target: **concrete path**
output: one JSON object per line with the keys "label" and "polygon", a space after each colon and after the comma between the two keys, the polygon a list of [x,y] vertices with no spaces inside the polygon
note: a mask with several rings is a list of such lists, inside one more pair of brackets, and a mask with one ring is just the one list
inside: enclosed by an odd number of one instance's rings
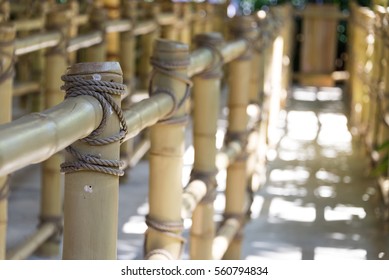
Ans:
{"label": "concrete path", "polygon": [[[296,88],[288,102],[286,110],[281,112],[279,126],[277,132],[279,142],[276,149],[269,151],[269,161],[266,185],[256,195],[252,210],[252,219],[245,228],[242,258],[247,259],[370,259],[389,259],[389,238],[387,226],[380,217],[380,198],[374,180],[367,177],[368,166],[364,153],[362,144],[354,140],[348,130],[341,90],[337,89]],[[147,195],[148,173],[148,162],[142,162],[132,170],[128,181],[122,181],[120,189],[118,253],[118,259],[142,259],[143,235],[145,228],[144,215],[148,213]],[[38,221],[39,201],[39,164],[22,170],[13,175],[11,195],[9,201],[8,247],[12,248],[35,230]],[[184,181],[188,179],[193,157],[193,150],[189,147],[185,156]],[[218,195],[215,205],[218,213],[222,211],[224,203],[223,196]],[[218,178],[221,183],[224,179],[225,173],[221,172]],[[186,246],[183,258],[188,258]],[[186,228],[190,227],[190,221],[185,221]],[[183,235],[189,235],[187,229]],[[40,258],[32,255],[31,259]],[[214,218],[221,219],[219,214]]]}

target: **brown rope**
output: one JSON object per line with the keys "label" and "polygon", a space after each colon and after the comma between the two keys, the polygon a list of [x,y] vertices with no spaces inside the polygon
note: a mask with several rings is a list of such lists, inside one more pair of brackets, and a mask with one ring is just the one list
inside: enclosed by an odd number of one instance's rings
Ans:
{"label": "brown rope", "polygon": [[[169,62],[160,60],[154,57],[150,57],[150,64],[154,67],[152,71],[149,86],[149,92],[150,96],[157,94],[168,94],[173,100],[174,104],[173,108],[164,118],[159,121],[159,123],[170,124],[175,124],[186,123],[188,120],[188,114],[181,117],[174,117],[177,111],[183,106],[190,95],[190,89],[193,84],[191,80],[186,76],[176,71],[182,69],[186,69],[190,63],[190,59],[184,59],[180,61]],[[153,88],[153,82],[154,78],[157,73],[161,73],[166,75],[185,84],[186,84],[186,90],[184,95],[181,100],[177,100],[175,94],[173,90],[169,88]]]}
{"label": "brown rope", "polygon": [[[126,92],[126,86],[122,84],[98,80],[86,80],[80,77],[64,75],[61,79],[66,83],[60,88],[66,91],[65,99],[71,97],[83,96],[84,95],[92,96],[98,100],[102,106],[103,112],[102,120],[98,128],[87,137],[80,140],[94,146],[106,145],[123,140],[128,131],[125,118],[120,107],[110,95],[124,95]],[[118,160],[111,160],[101,159],[101,155],[86,155],[82,154],[73,147],[69,146],[65,149],[78,160],[61,164],[61,172],[68,173],[83,170],[89,170],[117,176],[124,176],[124,171],[120,169],[124,164]],[[118,116],[120,124],[120,130],[117,134],[104,138],[98,138],[105,128],[111,111],[114,111]]]}
{"label": "brown rope", "polygon": [[222,66],[224,65],[224,58],[221,52],[217,46],[223,42],[222,38],[213,38],[209,36],[203,36],[203,33],[195,37],[195,43],[200,47],[209,49],[212,53],[212,62],[202,73],[198,74],[201,78],[206,79],[217,79],[217,78],[221,79],[223,76]]}

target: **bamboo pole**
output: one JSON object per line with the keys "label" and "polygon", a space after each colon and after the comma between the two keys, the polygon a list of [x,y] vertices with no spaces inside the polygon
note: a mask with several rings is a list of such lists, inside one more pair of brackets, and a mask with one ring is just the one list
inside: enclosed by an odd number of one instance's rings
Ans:
{"label": "bamboo pole", "polygon": [[56,31],[51,31],[53,32],[46,32],[41,34],[33,35],[28,36],[24,38],[16,39],[15,44],[15,55],[19,56],[20,55],[26,54],[32,52],[42,49],[51,47],[55,47],[60,41],[61,39],[61,35],[60,33]]}
{"label": "bamboo pole", "polygon": [[[108,32],[109,28],[105,28],[106,32],[105,37],[107,44],[106,42],[106,47],[108,60],[117,61],[119,57],[120,41],[120,35],[118,30],[117,29],[112,32]],[[120,0],[103,0],[104,4],[104,7],[107,11],[107,17],[110,21],[119,19],[121,15],[120,2]],[[126,20],[125,25],[126,25],[130,28],[131,28],[129,22],[127,21]]]}
{"label": "bamboo pole", "polygon": [[[14,57],[14,46],[15,30],[12,25],[5,23],[0,23],[0,43],[2,47],[0,55],[1,59],[0,88],[1,88],[0,101],[0,124],[10,122],[12,118],[12,95],[13,79],[14,63],[13,65]],[[9,183],[8,176],[5,174],[0,175],[0,260],[5,259],[6,243],[6,234],[8,213],[7,211],[8,201]]]}
{"label": "bamboo pole", "polygon": [[25,241],[9,252],[7,252],[7,260],[23,260],[27,258],[35,252],[35,250],[54,234],[58,231],[58,226],[52,223],[48,223],[40,226],[38,230]]}
{"label": "bamboo pole", "polygon": [[[131,22],[132,26],[131,30],[120,34],[120,48],[121,50],[119,54],[120,62],[122,67],[123,75],[123,82],[127,87],[129,91],[129,95],[122,101],[122,105],[123,109],[127,109],[131,104],[131,96],[134,92],[136,87],[135,82],[136,52],[136,38],[133,31],[136,24],[137,1],[123,1],[122,4],[122,15],[127,21]],[[131,168],[130,163],[134,148],[134,142],[132,139],[121,144],[121,159],[125,162],[127,162],[126,169]]]}
{"label": "bamboo pole", "polygon": [[[66,169],[66,163],[63,167],[65,172],[64,230],[63,251],[63,259],[116,259],[116,250],[118,219],[118,190],[119,182],[117,176],[106,173],[106,164],[99,162],[94,163],[92,167],[77,168],[77,162],[83,166],[84,161],[81,157],[76,158],[73,154],[67,153],[66,160],[70,165],[74,164],[74,168]],[[122,83],[122,74],[119,63],[82,63],[72,66],[67,73],[67,77],[81,77],[86,80],[103,81]],[[108,144],[96,146],[87,142],[78,141],[72,145],[73,149],[84,155],[98,155],[99,159],[119,162],[120,143],[109,141]],[[107,121],[101,133],[93,139],[105,139],[117,134],[121,130],[118,115],[109,113],[105,117]],[[120,95],[110,95],[115,103],[120,106]],[[120,176],[120,172],[114,173]]]}
{"label": "bamboo pole", "polygon": [[[45,111],[28,115],[7,125],[0,126],[0,177],[20,169],[28,165],[41,162],[57,152],[63,149],[79,139],[86,137],[95,129],[96,129],[101,121],[102,111],[101,107],[95,99],[90,97],[78,97],[67,99],[57,106]],[[125,138],[124,141],[136,136],[143,129],[152,125],[165,116],[174,108],[174,101],[167,95],[156,95],[135,104],[129,109],[124,112],[128,129],[128,133]]]}
{"label": "bamboo pole", "polygon": [[[147,89],[149,82],[149,76],[151,72],[152,68],[149,62],[151,56],[153,52],[153,47],[155,39],[159,36],[159,28],[152,30],[152,32],[142,35],[140,39],[141,51],[141,56],[139,62],[140,89]],[[145,8],[150,9],[151,16],[155,20],[159,12],[159,8],[158,5],[153,5],[149,3],[145,3]]]}
{"label": "bamboo pole", "polygon": [[[60,248],[60,233],[62,226],[62,192],[63,186],[62,184],[63,178],[60,173],[60,165],[63,160],[63,156],[58,152],[42,163],[42,172],[41,176],[42,180],[40,215],[40,225],[48,223],[54,223],[58,228],[57,232],[46,242],[39,248],[38,253],[45,256],[54,256],[59,254]],[[45,107],[50,108],[59,104],[63,101],[64,95],[60,88],[62,84],[61,75],[66,71],[67,65],[66,40],[69,29],[69,22],[71,14],[70,10],[67,9],[63,10],[50,12],[47,16],[47,28],[53,30],[57,30],[64,36],[59,45],[47,51],[46,56],[45,77],[46,75],[45,94]]]}
{"label": "bamboo pole", "polygon": [[180,31],[178,35],[179,35],[179,40],[184,43],[190,45],[191,43],[191,26],[192,12],[191,7],[189,2],[185,2],[181,3],[175,3],[180,9],[182,24],[181,30]]}
{"label": "bamboo pole", "polygon": [[107,14],[105,9],[104,9],[100,0],[94,0],[94,1],[89,20],[90,20],[90,29],[99,31],[103,34],[101,42],[95,45],[91,46],[85,50],[85,55],[84,62],[100,62],[106,60],[106,53],[107,47],[105,35],[105,29],[104,24],[107,19]]}
{"label": "bamboo pole", "polygon": [[204,180],[207,186],[207,192],[206,196],[194,211],[192,219],[190,250],[190,255],[191,259],[212,259],[212,244],[215,233],[215,227],[213,219],[214,214],[213,203],[216,191],[216,179],[217,169],[215,164],[217,151],[216,146],[216,141],[217,123],[220,105],[222,68],[223,63],[219,49],[223,43],[223,39],[220,33],[205,33],[195,37],[195,41],[199,47],[211,48],[214,57],[213,63],[206,71],[199,75],[194,77],[194,87],[193,91],[194,99],[194,146],[195,154],[194,165],[192,173],[192,180],[200,179]]}
{"label": "bamboo pole", "polygon": [[[229,110],[228,121],[229,121],[226,138],[226,142],[237,140],[246,143],[247,139],[247,134],[248,116],[246,111],[249,101],[249,96],[250,76],[242,73],[249,73],[251,68],[250,60],[251,58],[251,51],[249,48],[246,53],[236,60],[229,63],[229,77],[228,81],[230,89],[228,103]],[[225,218],[236,217],[242,221],[246,213],[244,208],[245,196],[248,182],[246,174],[246,150],[227,168],[226,199]],[[247,37],[246,31],[253,27],[251,19],[244,17],[238,17],[232,23],[236,31],[235,36]],[[237,235],[232,242],[233,246],[228,250],[224,256],[225,259],[240,259],[240,254],[241,240]]]}
{"label": "bamboo pole", "polygon": [[[146,220],[149,227],[146,233],[145,244],[145,259],[179,259],[182,249],[183,241],[180,235],[183,227],[181,216],[182,194],[182,173],[185,135],[184,130],[188,111],[187,92],[190,81],[186,78],[189,61],[189,53],[188,46],[180,43],[160,39],[156,41],[153,57],[154,76],[150,90],[150,94],[162,94],[167,88],[173,94],[178,106],[172,113],[173,115],[164,122],[156,124],[150,130],[151,147],[149,157],[150,162],[149,195],[150,210]],[[177,67],[170,68],[172,61],[176,62]],[[167,76],[166,71],[170,72]]]}

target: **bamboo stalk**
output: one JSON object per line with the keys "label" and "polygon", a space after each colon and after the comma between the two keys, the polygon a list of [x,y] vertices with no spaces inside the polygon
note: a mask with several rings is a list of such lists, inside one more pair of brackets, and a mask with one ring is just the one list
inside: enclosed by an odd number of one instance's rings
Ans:
{"label": "bamboo stalk", "polygon": [[15,55],[21,55],[36,51],[38,50],[56,46],[60,42],[61,38],[61,33],[57,31],[53,31],[49,32],[46,32],[41,34],[31,35],[27,37],[18,39],[15,40]]}
{"label": "bamboo stalk", "polygon": [[241,227],[241,224],[239,220],[233,218],[229,218],[223,222],[223,224],[219,229],[216,237],[214,238],[212,248],[212,255],[214,260],[221,260],[228,249],[234,238],[239,231]]}
{"label": "bamboo stalk", "polygon": [[[195,156],[193,170],[194,179],[196,179],[196,174],[204,174],[207,185],[207,199],[198,205],[193,213],[191,230],[190,253],[191,259],[212,259],[212,244],[215,233],[215,226],[213,220],[214,213],[213,206],[214,195],[216,186],[214,185],[217,169],[215,164],[217,151],[216,146],[216,140],[217,124],[219,113],[221,93],[222,62],[219,57],[214,58],[212,70],[201,74],[194,78],[194,87],[193,91],[194,109],[193,113],[194,121],[194,132],[193,130]],[[199,46],[209,45],[218,50],[223,45],[223,39],[219,33],[205,33],[196,37],[195,40]],[[219,54],[213,53],[214,57]]]}
{"label": "bamboo stalk", "polygon": [[[62,225],[62,200],[63,178],[60,173],[60,165],[63,160],[63,155],[58,153],[53,155],[42,164],[42,172],[41,176],[42,180],[40,218],[41,225],[49,221],[55,220],[58,225]],[[67,66],[66,37],[60,44],[46,53],[46,59],[45,74],[46,78],[45,91],[45,108],[50,108],[59,104],[63,101],[64,95],[60,88],[63,83],[60,76],[66,71]],[[68,22],[71,16],[71,11],[67,9],[62,11],[57,11],[49,13],[47,17],[47,25],[48,29],[59,29],[62,34],[68,34],[69,30]],[[39,248],[38,253],[45,256],[54,256],[59,254],[60,248],[60,238],[58,229],[57,234],[47,241]]]}
{"label": "bamboo stalk", "polygon": [[203,198],[206,195],[207,191],[207,187],[206,183],[201,180],[194,180],[190,182],[189,182],[187,186],[185,187],[182,198],[182,217],[187,218],[193,217],[192,216],[194,211],[198,204]]}
{"label": "bamboo stalk", "polygon": [[100,31],[92,31],[90,32],[85,34],[79,35],[75,37],[70,39],[67,48],[67,52],[73,52],[79,50],[79,49],[88,48],[95,45],[102,43],[103,39],[103,33]]}
{"label": "bamboo stalk", "polygon": [[[188,69],[188,75],[191,77],[202,72],[211,64],[212,60],[212,54],[210,50],[205,48],[201,48],[191,53],[190,60],[190,65]],[[234,60],[243,54],[247,50],[248,46],[247,41],[243,40],[238,40],[226,44],[222,46],[220,51],[223,57],[224,65]]]}
{"label": "bamboo stalk", "polygon": [[[0,42],[2,46],[2,50],[0,54],[2,64],[0,76],[1,95],[0,96],[0,124],[11,122],[12,116],[12,98],[13,78],[12,76],[14,68],[13,59],[14,61],[14,46],[13,41],[15,37],[15,30],[12,25],[5,23],[0,23]],[[7,177],[7,173],[3,174],[0,174],[0,192],[4,197],[0,198],[0,260],[5,259],[6,245],[7,220],[8,218],[8,204],[7,191],[9,187]]]}
{"label": "bamboo stalk", "polygon": [[7,253],[7,260],[23,260],[27,258],[34,253],[37,248],[38,248],[47,240],[58,230],[58,225],[51,223],[48,223],[41,225],[37,231],[22,243],[14,249]]}
{"label": "bamboo stalk", "polygon": [[148,33],[141,36],[140,41],[142,53],[140,59],[139,66],[140,84],[140,88],[143,89],[147,89],[149,82],[149,76],[152,68],[149,62],[149,60],[152,54],[153,50],[153,46],[154,42],[158,35],[157,36],[158,31],[154,30],[153,32]]}
{"label": "bamboo stalk", "polygon": [[[153,259],[166,259],[166,255],[174,259],[179,258],[182,250],[182,239],[180,236],[182,228],[181,208],[182,206],[182,173],[185,135],[184,131],[185,123],[179,119],[186,116],[188,109],[186,101],[174,114],[171,121],[176,122],[172,124],[166,123],[161,123],[157,124],[150,129],[150,133],[151,145],[149,157],[150,161],[149,190],[149,200],[150,208],[148,218],[149,227],[146,233],[145,248],[145,252],[146,258]],[[160,64],[170,63],[170,61],[186,61],[189,57],[188,46],[177,42],[172,42],[160,39],[156,41],[153,55],[154,59]],[[175,95],[177,100],[184,100],[187,85],[180,80],[172,78],[172,76],[159,72],[157,67],[153,82],[152,91],[161,88],[170,88]],[[187,75],[187,68],[183,66],[173,72],[182,77]],[[162,228],[168,227],[168,235]],[[173,120],[178,117],[177,121]]]}
{"label": "bamboo stalk", "polygon": [[144,35],[146,34],[151,33],[157,29],[158,29],[158,27],[157,23],[153,20],[146,20],[138,23],[137,24],[134,29],[134,34],[135,36]]}
{"label": "bamboo stalk", "polygon": [[[118,193],[119,181],[117,176],[86,169],[82,171],[69,172],[65,174],[64,232],[63,249],[63,259],[116,259],[117,250],[116,246],[117,238],[118,216]],[[118,83],[122,83],[122,73],[119,64],[114,62],[110,63],[83,63],[74,65],[69,69],[67,74],[73,76],[80,76],[86,79],[94,79],[97,74],[102,81],[112,81]],[[73,144],[73,148],[83,154],[98,155],[103,159],[115,160],[119,160],[120,143],[116,142],[100,146],[94,146],[79,141]],[[115,114],[109,114],[105,128],[99,136],[101,138],[109,137],[118,133],[119,129],[119,117]],[[120,105],[120,96],[116,95],[111,95],[116,104]],[[66,160],[70,162],[76,160],[72,155],[67,154]]]}
{"label": "bamboo stalk", "polygon": [[[89,97],[78,97],[65,100],[61,104],[43,112],[28,115],[7,125],[0,126],[0,177],[20,169],[30,164],[41,162],[57,152],[68,146],[77,140],[85,137],[91,133],[101,123],[102,112],[100,104],[96,99]],[[172,99],[169,95],[161,94],[144,100],[132,106],[124,114],[129,131],[125,139],[126,140],[137,135],[143,129],[152,125],[170,112],[175,105]]]}
{"label": "bamboo stalk", "polygon": [[[249,102],[250,76],[242,73],[249,73],[251,68],[251,54],[249,49],[242,57],[234,61],[229,64],[229,86],[230,90],[228,104],[229,110],[227,136],[226,141],[231,141],[238,140],[245,143],[247,139],[248,120],[247,109]],[[227,168],[226,199],[225,217],[227,218],[231,216],[242,217],[245,215],[244,208],[246,189],[248,181],[246,173],[247,165],[245,158],[246,152],[245,147],[243,153]],[[241,30],[250,30],[249,27],[254,27],[251,20],[243,17],[241,18],[236,18],[235,27]],[[230,250],[228,255],[223,256],[228,259],[240,259],[240,246],[234,246],[233,250]],[[241,33],[237,33],[238,36],[246,36],[249,34]],[[237,237],[234,241],[240,245]]]}
{"label": "bamboo stalk", "polygon": [[32,81],[33,82],[24,82],[15,84],[13,92],[13,96],[19,96],[26,95],[31,93],[38,92],[40,89],[40,84],[41,83]]}
{"label": "bamboo stalk", "polygon": [[42,29],[45,25],[45,19],[42,17],[43,18],[25,19],[19,19],[11,22],[14,24],[16,30],[19,31],[25,31],[38,30]]}
{"label": "bamboo stalk", "polygon": [[85,55],[84,62],[100,62],[106,60],[107,48],[104,23],[106,22],[107,18],[107,14],[105,9],[99,4],[101,2],[98,0],[94,0],[93,9],[91,10],[91,14],[89,19],[90,21],[90,28],[95,31],[99,31],[103,34],[103,38],[101,42],[95,45],[91,46],[85,50]]}
{"label": "bamboo stalk", "polygon": [[[136,38],[133,33],[133,29],[126,32],[120,34],[120,47],[119,58],[123,73],[123,83],[127,86],[129,94],[122,102],[122,106],[125,110],[131,103],[131,95],[133,95],[136,87],[135,83],[136,53]],[[137,1],[123,1],[122,4],[122,16],[129,22],[134,26],[136,26],[137,10]],[[132,167],[130,163],[134,148],[134,143],[132,139],[121,144],[121,157],[123,161],[129,164],[124,168]]]}

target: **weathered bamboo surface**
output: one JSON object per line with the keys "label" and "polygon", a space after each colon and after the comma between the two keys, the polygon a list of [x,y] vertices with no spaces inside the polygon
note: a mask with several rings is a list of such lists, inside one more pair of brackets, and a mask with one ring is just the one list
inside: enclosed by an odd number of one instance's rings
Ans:
{"label": "weathered bamboo surface", "polygon": [[[168,3],[165,7],[143,3],[133,3],[127,5],[145,5],[149,10],[121,14],[119,5],[110,6],[107,16],[105,9],[110,1],[101,2],[95,0],[91,14],[79,14],[77,5],[63,6],[58,10],[65,17],[58,17],[58,25],[49,8],[42,18],[15,20],[18,32],[25,32],[23,37],[15,39],[15,54],[20,56],[41,50],[48,50],[44,58],[49,66],[57,65],[61,69],[66,67],[66,62],[77,61],[76,51],[85,49],[85,55],[79,54],[82,61],[105,61],[107,57],[126,59],[123,63],[123,78],[130,94],[139,86],[148,87],[151,73],[154,81],[150,88],[160,87],[162,92],[150,93],[150,97],[124,107],[123,114],[129,133],[121,140],[126,141],[138,135],[146,128],[151,127],[151,142],[145,138],[133,152],[133,156],[127,159],[126,166],[133,166],[150,147],[151,170],[149,227],[145,248],[146,258],[153,259],[180,258],[182,244],[180,219],[184,216],[193,218],[193,258],[238,258],[241,240],[241,229],[244,225],[243,217],[247,208],[246,185],[252,174],[253,167],[246,164],[247,144],[245,140],[260,129],[247,132],[250,128],[247,107],[250,101],[262,106],[263,117],[269,114],[270,103],[277,105],[271,115],[276,115],[280,95],[273,95],[270,102],[266,101],[273,90],[281,89],[282,74],[285,69],[282,58],[290,54],[283,43],[287,41],[285,29],[281,31],[283,11],[276,12],[267,18],[268,32],[260,33],[253,16],[242,20],[251,23],[238,32],[246,32],[248,27],[250,35],[236,36],[238,30],[233,29],[236,40],[221,44],[215,49],[206,45],[191,49],[185,44],[158,39],[157,44],[161,49],[152,55],[152,44],[158,36],[191,44],[190,37],[199,32],[209,32],[214,28],[225,32],[228,28],[223,4],[217,7],[207,3],[195,3],[196,12],[191,11],[187,3]],[[104,112],[99,101],[89,96],[70,97],[60,103],[54,96],[62,95],[59,90],[58,82],[61,74],[56,70],[46,74],[50,77],[46,92],[56,92],[46,96],[47,110],[25,116],[8,124],[0,125],[0,176],[7,175],[28,165],[41,162],[91,133],[101,124]],[[229,77],[231,90],[234,94],[230,104],[228,138],[220,151],[216,151],[216,131],[221,83],[221,76],[212,80],[206,77],[194,92],[196,98],[203,97],[196,105],[208,104],[209,117],[197,111],[197,126],[201,121],[213,128],[197,129],[196,150],[204,150],[204,155],[198,153],[194,171],[215,175],[217,170],[229,168],[226,219],[217,236],[213,215],[212,195],[209,184],[201,178],[190,183],[183,192],[181,184],[182,154],[185,123],[164,123],[166,117],[177,109],[177,100],[186,100],[182,74],[198,82],[202,74],[213,69],[218,59],[221,65],[230,64]],[[79,177],[76,173],[66,174],[68,183],[65,193],[65,245],[63,258],[68,259],[114,259],[116,248],[116,231],[115,220],[104,219],[105,227],[96,238],[88,235],[90,228],[98,228],[100,224],[92,219],[91,212],[102,211],[92,198],[88,208],[76,197],[80,190],[80,179],[84,188],[90,180],[84,173]],[[40,231],[13,253],[12,258],[24,258],[59,231],[58,221],[43,225]],[[114,218],[117,204],[117,181],[104,176],[89,186],[97,184],[98,194]],[[155,65],[155,59],[172,61],[185,47],[187,69],[178,71],[177,80],[171,80],[171,69],[150,69],[149,60]],[[14,96],[26,95],[30,91],[40,91],[41,81],[24,79],[19,88],[15,88]],[[189,108],[189,102],[179,106],[176,117],[185,117]],[[257,76],[267,76],[270,85],[267,97],[263,95],[266,85]],[[42,203],[43,215],[50,216],[52,205]],[[98,181],[105,182],[115,190],[109,194]],[[228,240],[219,249],[215,249],[215,240]],[[119,45],[126,48],[130,55],[118,54]],[[140,43],[140,58],[135,54],[136,42]],[[47,29],[37,33],[31,32],[40,27]],[[136,68],[135,63],[139,59],[143,68]],[[240,185],[238,194],[231,185]],[[55,217],[61,219],[61,214],[54,210]],[[49,191],[42,195],[50,200]],[[53,165],[46,170],[54,170],[58,164]],[[79,228],[79,234],[74,235],[74,228]],[[212,100],[208,89],[213,87]],[[178,53],[172,52],[174,46],[178,47]],[[269,125],[264,117],[263,126]],[[169,88],[178,96],[174,98]],[[160,141],[161,136],[169,141]],[[83,148],[85,144],[74,144]],[[134,75],[140,75],[139,82]],[[275,44],[278,39],[282,44]],[[102,240],[109,240],[106,245]],[[256,40],[262,40],[260,45]]]}

